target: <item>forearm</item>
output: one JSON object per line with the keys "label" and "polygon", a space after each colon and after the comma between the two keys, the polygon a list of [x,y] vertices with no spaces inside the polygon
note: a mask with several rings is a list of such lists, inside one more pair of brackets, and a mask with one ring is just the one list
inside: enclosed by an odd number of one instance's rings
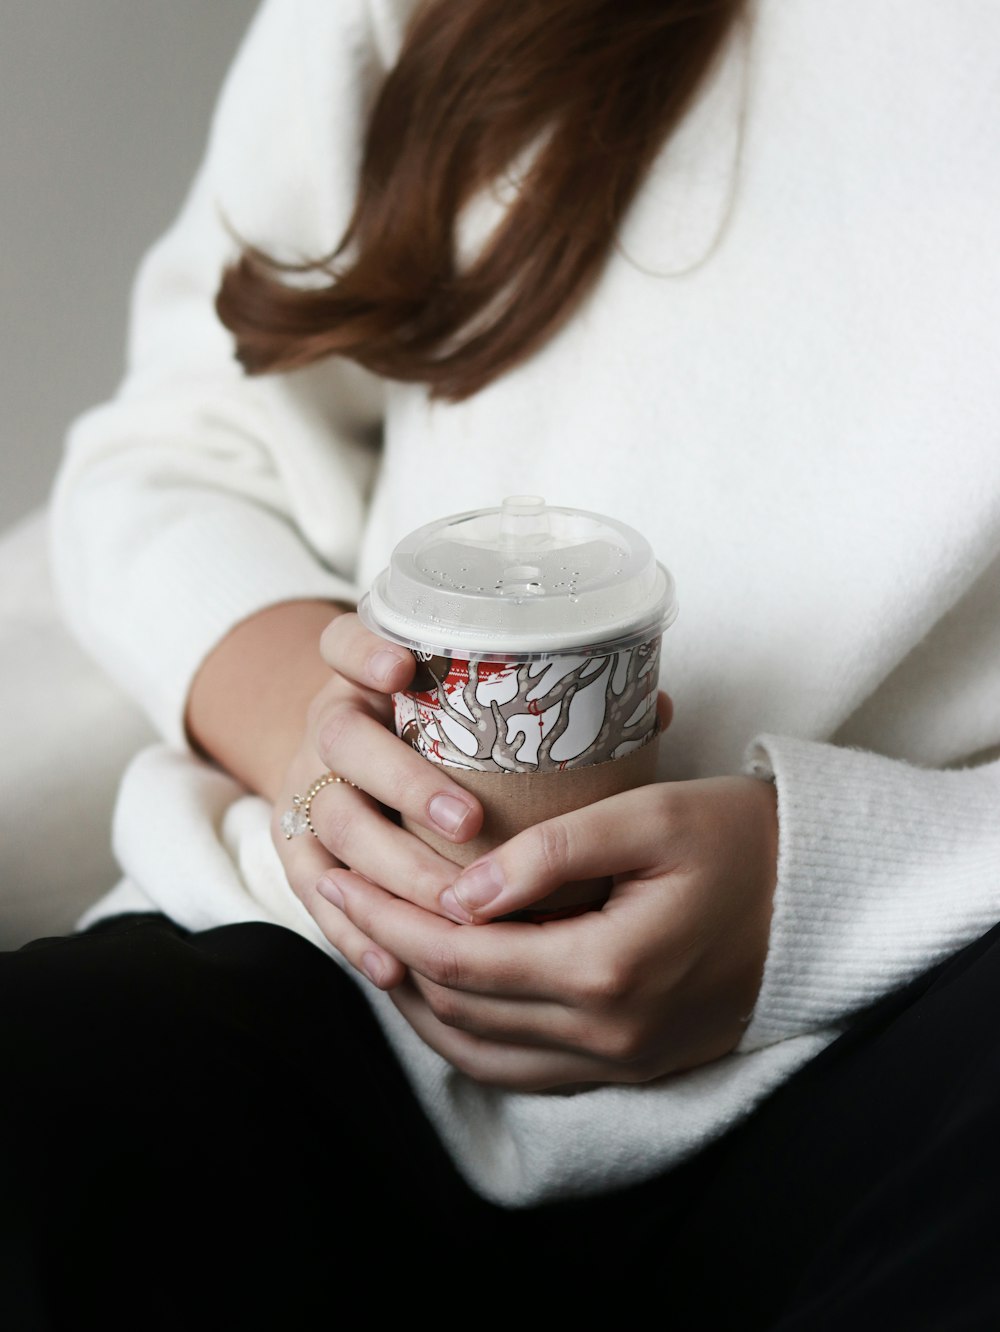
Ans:
{"label": "forearm", "polygon": [[265,609],[237,625],[204,661],[191,687],[186,718],[188,734],[194,746],[218,763],[250,789],[272,800],[276,797],[288,764],[302,739],[309,703],[331,675],[319,652],[319,640],[324,627],[347,608],[329,601],[288,601]]}

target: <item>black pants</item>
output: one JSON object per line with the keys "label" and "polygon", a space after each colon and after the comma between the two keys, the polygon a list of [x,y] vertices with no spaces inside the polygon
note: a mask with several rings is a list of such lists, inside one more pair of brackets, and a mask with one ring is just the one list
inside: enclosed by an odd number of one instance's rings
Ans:
{"label": "black pants", "polygon": [[248,925],[188,934],[161,917],[131,915],[71,938],[44,940],[0,957],[0,1325],[14,1332],[54,1329],[314,1328],[352,1317],[415,1311],[462,1322],[517,1308],[530,1320],[537,1290],[564,1316],[600,1312],[629,1322],[652,1315],[671,1329],[899,1330],[1000,1328],[1000,928],[857,1019],[851,1030],[768,1099],[749,1119],[689,1163],[649,1183],[598,1199],[509,1212],[478,1199],[457,1175],[416,1103],[364,1001],[336,965],[300,937],[274,926]]}

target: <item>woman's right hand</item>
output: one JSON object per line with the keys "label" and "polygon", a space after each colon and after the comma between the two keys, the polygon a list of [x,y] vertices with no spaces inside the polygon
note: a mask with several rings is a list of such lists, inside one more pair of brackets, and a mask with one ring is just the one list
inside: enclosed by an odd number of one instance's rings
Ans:
{"label": "woman's right hand", "polygon": [[[396,812],[457,844],[477,835],[484,815],[477,800],[448,777],[446,768],[429,762],[394,734],[391,695],[406,686],[416,670],[413,655],[367,631],[354,612],[334,618],[322,635],[321,652],[333,673],[310,703],[304,736],[288,768],[272,815],[272,836],[292,888],[336,949],[381,988],[393,988],[404,978],[405,966],[368,938],[316,890],[317,879],[328,869],[346,866],[393,894],[435,910],[441,891],[456,879],[460,867],[431,850],[418,836],[404,830],[391,814]],[[328,770],[346,780],[324,786],[312,799],[310,813],[315,833],[287,837],[281,826],[282,815]]]}

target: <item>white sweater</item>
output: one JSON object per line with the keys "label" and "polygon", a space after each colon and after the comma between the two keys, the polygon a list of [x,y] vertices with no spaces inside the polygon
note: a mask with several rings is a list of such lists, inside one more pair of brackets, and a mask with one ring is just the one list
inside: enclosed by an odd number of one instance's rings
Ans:
{"label": "white sweater", "polygon": [[[115,844],[125,880],[89,917],[151,903],[191,929],[250,919],[280,922],[331,951],[284,881],[262,801],[186,750],[180,718],[195,668],[235,622],[285,598],[358,596],[402,535],[421,523],[522,491],[621,517],[645,533],[677,581],[682,612],[665,639],[661,683],[675,698],[676,717],[662,747],[662,779],[750,770],[775,777],[779,795],[779,879],[767,969],[755,1015],[738,1052],[704,1069],[638,1088],[606,1087],[570,1097],[508,1094],[474,1085],[421,1044],[381,992],[365,990],[458,1166],[483,1194],[513,1206],[625,1184],[670,1166],[716,1137],[834,1037],[844,1017],[985,931],[1000,915],[1000,768],[986,752],[1000,744],[1000,173],[1000,7],[983,0],[759,0],[749,46],[737,38],[639,195],[599,286],[570,324],[529,362],[461,405],[430,405],[422,388],[383,383],[345,363],[247,381],[211,308],[222,265],[235,250],[227,228],[283,257],[328,253],[349,216],[366,107],[398,48],[407,3],[391,0],[265,0],[225,85],[204,163],[178,221],[145,260],[136,286],[128,371],[117,397],[76,423],[55,493],[54,556],[65,612],[84,644],[148,711],[164,737],[126,773],[115,820]],[[471,209],[466,240],[472,245],[503,202],[500,196]]]}

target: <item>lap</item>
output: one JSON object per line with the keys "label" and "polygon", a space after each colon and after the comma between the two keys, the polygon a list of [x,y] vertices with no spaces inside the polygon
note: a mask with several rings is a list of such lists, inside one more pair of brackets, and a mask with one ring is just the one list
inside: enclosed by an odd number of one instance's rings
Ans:
{"label": "lap", "polygon": [[157,1293],[158,1304],[126,1324],[151,1329],[193,1326],[187,1309],[192,1288],[207,1288],[226,1310],[226,1326],[307,1327],[320,1300],[328,1307],[332,1282],[403,1235],[434,1233],[488,1236],[505,1218],[466,1189],[423,1115],[362,997],[340,968],[299,936],[275,926],[250,924],[189,935],[159,916],[115,921],[85,935],[42,941],[0,958],[0,1005],[20,1017],[0,1034],[5,1083],[17,1092],[0,1110],[8,1154],[6,1186],[7,1255],[23,1270],[34,1271],[49,1307],[43,1327],[79,1327],[85,1308],[103,1328],[122,1290]]}
{"label": "lap", "polygon": [[189,934],[160,917],[133,917],[0,956],[0,1002],[8,1019],[0,1043],[9,1096],[4,1105],[6,1253],[15,1256],[9,1280],[26,1302],[49,1301],[38,1327],[73,1326],[85,1308],[100,1319],[116,1283],[127,1282],[135,1299],[153,1300],[134,1324],[154,1329],[183,1325],[184,1285],[170,1287],[165,1271],[208,1282],[230,1314],[281,1316],[283,1327],[310,1326],[305,1310],[329,1298],[331,1274],[404,1257],[444,1283],[459,1273],[501,1276],[505,1298],[519,1297],[539,1275],[568,1307],[587,1308],[598,1288],[661,1289],[675,1323],[738,1329],[974,1325],[997,1298],[986,1253],[998,1154],[992,1140],[1000,1059],[991,1029],[1000,983],[998,931],[875,1008],[725,1138],[671,1174],[620,1194],[517,1213],[495,1208],[469,1191],[428,1124],[364,1000],[350,979],[314,946],[278,926],[246,925]]}

